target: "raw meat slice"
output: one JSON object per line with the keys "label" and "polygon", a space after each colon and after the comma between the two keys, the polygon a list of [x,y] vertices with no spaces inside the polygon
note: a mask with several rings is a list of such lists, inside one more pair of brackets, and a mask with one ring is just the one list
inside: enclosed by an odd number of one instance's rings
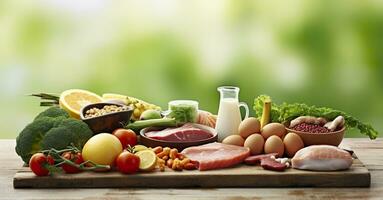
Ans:
{"label": "raw meat slice", "polygon": [[351,155],[346,151],[334,146],[326,145],[314,145],[302,149],[298,151],[292,159],[292,167],[294,168],[307,170],[320,171],[331,171],[348,169],[352,164],[353,160]]}
{"label": "raw meat slice", "polygon": [[263,158],[261,161],[261,166],[265,169],[275,171],[283,171],[287,168],[286,164],[278,162],[274,159],[270,158]]}
{"label": "raw meat slice", "polygon": [[271,158],[272,156],[277,157],[278,155],[278,153],[268,153],[270,154],[265,154],[250,156],[245,159],[244,162],[249,165],[255,165],[261,162],[261,160],[267,158]]}
{"label": "raw meat slice", "polygon": [[172,142],[193,141],[197,141],[207,139],[213,137],[213,134],[210,132],[194,126],[190,123],[189,123],[177,128],[167,128],[163,130],[159,131],[152,131],[145,133],[146,136],[153,139]]}
{"label": "raw meat slice", "polygon": [[218,143],[210,143],[204,145],[186,148],[182,152],[185,156],[198,163],[198,167],[200,171],[230,167],[238,164],[243,162],[243,160],[251,154],[248,148],[233,145]]}

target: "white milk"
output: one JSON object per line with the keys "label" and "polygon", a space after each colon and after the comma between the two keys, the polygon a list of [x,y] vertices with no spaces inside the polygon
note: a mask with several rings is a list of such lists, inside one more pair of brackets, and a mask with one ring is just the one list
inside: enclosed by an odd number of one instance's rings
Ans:
{"label": "white milk", "polygon": [[218,141],[222,141],[225,137],[230,136],[228,135],[238,134],[238,129],[239,125],[241,122],[241,116],[239,108],[239,104],[238,99],[234,98],[225,98],[220,100],[220,102],[216,126],[216,130],[218,134]]}

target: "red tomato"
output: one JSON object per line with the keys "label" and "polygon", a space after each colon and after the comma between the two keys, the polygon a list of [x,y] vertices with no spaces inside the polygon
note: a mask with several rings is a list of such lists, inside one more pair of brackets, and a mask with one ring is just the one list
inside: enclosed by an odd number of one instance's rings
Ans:
{"label": "red tomato", "polygon": [[[64,152],[61,156],[75,163],[76,164],[80,164],[84,162],[83,158],[81,154],[81,153]],[[81,172],[81,169],[78,168],[69,164],[65,163],[61,165],[61,168],[67,173],[77,173]]]}
{"label": "red tomato", "polygon": [[31,158],[29,162],[29,166],[32,171],[33,172],[38,176],[45,176],[49,174],[49,170],[47,168],[48,165],[54,165],[54,161],[52,157],[50,156],[46,156],[42,153],[35,153]]}
{"label": "red tomato", "polygon": [[140,158],[138,156],[127,151],[124,151],[117,157],[116,162],[117,167],[119,171],[123,173],[130,174],[134,173],[138,171],[140,162]]}
{"label": "red tomato", "polygon": [[130,129],[125,129],[119,128],[121,129],[115,129],[117,130],[113,131],[113,135],[115,135],[120,141],[124,149],[130,145],[132,147],[136,145],[137,143],[137,137],[135,133],[135,132]]}

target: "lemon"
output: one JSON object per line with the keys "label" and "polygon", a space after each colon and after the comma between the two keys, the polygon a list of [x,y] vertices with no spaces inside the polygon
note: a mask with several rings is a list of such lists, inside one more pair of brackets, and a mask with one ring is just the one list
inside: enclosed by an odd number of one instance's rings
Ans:
{"label": "lemon", "polygon": [[139,169],[143,171],[150,171],[154,169],[156,165],[157,159],[157,155],[151,150],[141,150],[143,151],[138,151],[136,154],[140,159]]}
{"label": "lemon", "polygon": [[148,149],[146,146],[142,145],[136,145],[133,147],[136,152],[145,150],[149,150]]}
{"label": "lemon", "polygon": [[78,89],[71,89],[65,91],[61,93],[59,101],[60,107],[67,111],[70,115],[72,117],[77,118],[75,119],[80,119],[80,111],[82,107],[89,104],[102,102],[103,99],[99,96],[89,91]]}

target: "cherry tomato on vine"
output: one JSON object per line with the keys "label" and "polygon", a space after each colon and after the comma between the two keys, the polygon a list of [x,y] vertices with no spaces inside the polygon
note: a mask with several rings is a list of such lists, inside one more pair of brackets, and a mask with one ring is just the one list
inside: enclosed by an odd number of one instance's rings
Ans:
{"label": "cherry tomato on vine", "polygon": [[[84,162],[84,160],[81,154],[82,153],[65,152],[62,155],[62,157],[71,161],[76,164],[80,164]],[[61,165],[61,168],[67,173],[78,173],[82,171],[82,170],[77,167],[71,165],[66,163],[65,163]]]}
{"label": "cherry tomato on vine", "polygon": [[35,153],[31,158],[29,162],[29,166],[33,173],[38,176],[47,176],[49,173],[48,166],[51,165],[53,166],[54,164],[54,159],[50,156],[48,155],[47,157],[45,154],[41,153]]}
{"label": "cherry tomato on vine", "polygon": [[127,151],[125,151],[120,154],[119,155],[116,160],[116,164],[119,171],[123,173],[130,174],[136,173],[138,171],[140,162],[140,158],[138,156]]}

